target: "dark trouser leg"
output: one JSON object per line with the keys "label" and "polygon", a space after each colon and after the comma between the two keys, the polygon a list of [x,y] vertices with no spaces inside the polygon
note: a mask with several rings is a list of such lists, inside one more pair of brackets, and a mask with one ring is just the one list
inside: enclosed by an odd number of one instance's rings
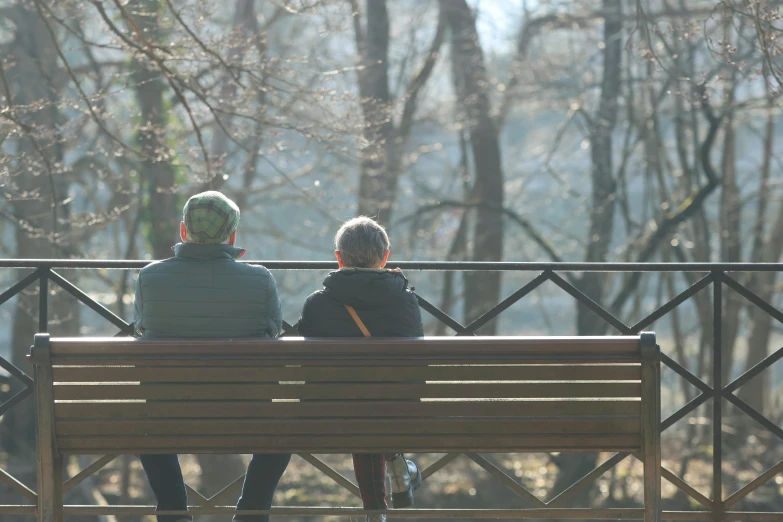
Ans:
{"label": "dark trouser leg", "polygon": [[[177,455],[140,455],[139,457],[157,502],[157,511],[187,511],[187,494]],[[183,515],[175,516],[157,516],[158,522],[173,522],[183,519],[192,519],[192,517]]]}
{"label": "dark trouser leg", "polygon": [[378,453],[370,454],[354,454],[353,457],[354,468],[363,504],[364,509],[371,510],[386,510],[387,506],[385,498],[386,494],[385,469],[386,460],[384,454]]}
{"label": "dark trouser leg", "polygon": [[[249,464],[243,486],[242,493],[237,505],[237,510],[270,510],[275,489],[291,458],[291,454],[255,454]],[[244,515],[240,513],[235,517],[248,522],[269,522],[269,515]]]}

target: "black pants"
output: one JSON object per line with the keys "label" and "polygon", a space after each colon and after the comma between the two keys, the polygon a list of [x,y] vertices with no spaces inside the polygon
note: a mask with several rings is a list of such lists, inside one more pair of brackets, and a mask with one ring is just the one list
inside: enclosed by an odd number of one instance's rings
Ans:
{"label": "black pants", "polygon": [[[241,495],[237,505],[237,510],[266,510],[270,508],[275,489],[291,458],[291,454],[255,454],[252,458],[248,467]],[[140,455],[139,457],[156,499],[158,511],[187,511],[187,494],[177,455]],[[158,516],[158,522],[174,522],[181,519],[192,519],[191,516]],[[254,522],[268,522],[269,516],[239,516],[243,521]]]}

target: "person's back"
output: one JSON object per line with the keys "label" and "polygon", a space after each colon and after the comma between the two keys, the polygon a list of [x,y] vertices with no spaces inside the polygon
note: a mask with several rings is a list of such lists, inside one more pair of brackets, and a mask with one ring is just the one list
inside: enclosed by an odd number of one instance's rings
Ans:
{"label": "person's back", "polygon": [[[209,191],[192,197],[186,203],[180,228],[182,242],[174,246],[174,257],[151,264],[141,270],[136,282],[135,315],[134,328],[137,336],[148,338],[208,338],[275,337],[281,333],[282,324],[281,309],[274,278],[266,268],[236,262],[245,251],[234,246],[240,214],[238,207],[221,193]],[[256,511],[269,510],[277,483],[291,460],[289,454],[253,454],[237,509]],[[187,494],[177,455],[139,455],[157,502],[157,511],[187,511]],[[158,522],[190,522],[191,516],[158,516]],[[270,517],[254,515],[235,517],[250,522],[267,522]],[[225,380],[232,380],[229,373]]]}
{"label": "person's back", "polygon": [[234,260],[244,253],[242,249],[226,244],[199,244],[186,242],[174,246],[175,257],[148,265],[140,273],[137,282],[137,329],[142,336],[148,338],[178,337],[183,338],[212,337],[276,337],[281,331],[281,312],[275,282],[269,271],[264,267],[239,263]]}
{"label": "person's back", "polygon": [[[340,269],[329,274],[324,281],[324,288],[314,293],[306,300],[298,326],[299,333],[306,337],[423,337],[421,314],[417,298],[408,287],[408,282],[401,271],[384,268],[388,259],[390,243],[384,228],[370,218],[360,217],[349,221],[343,225],[335,237],[336,255]],[[387,464],[392,486],[392,503],[395,508],[408,507],[413,504],[413,491],[421,484],[421,474],[414,463],[405,459],[402,454],[353,454],[354,467],[364,507],[368,510],[383,510],[387,508],[385,497],[385,475]],[[385,515],[368,516],[368,522],[385,521]]]}
{"label": "person's back", "polygon": [[347,311],[346,306],[353,307],[373,337],[415,337],[424,336],[420,310],[416,296],[409,289],[407,280],[400,271],[384,269],[345,268],[329,273],[323,282],[324,288],[312,294],[305,303],[298,329],[300,334],[307,337],[361,337],[363,334],[352,317]]}

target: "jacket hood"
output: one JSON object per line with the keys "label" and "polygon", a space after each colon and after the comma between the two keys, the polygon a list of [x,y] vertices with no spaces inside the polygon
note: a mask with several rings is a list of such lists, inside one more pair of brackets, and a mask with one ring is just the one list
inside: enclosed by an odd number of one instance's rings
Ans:
{"label": "jacket hood", "polygon": [[387,269],[369,269],[351,268],[334,271],[328,274],[323,283],[330,296],[341,304],[364,308],[368,307],[385,306],[405,298],[404,292],[408,287],[408,281],[401,272]]}
{"label": "jacket hood", "polygon": [[188,243],[178,243],[173,248],[176,257],[203,260],[226,259],[236,259],[245,254],[246,250],[226,244],[210,244]]}

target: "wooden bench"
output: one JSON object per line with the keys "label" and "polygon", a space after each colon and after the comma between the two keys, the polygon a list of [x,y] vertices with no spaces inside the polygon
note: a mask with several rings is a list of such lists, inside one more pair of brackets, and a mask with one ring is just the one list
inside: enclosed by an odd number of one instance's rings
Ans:
{"label": "wooden bench", "polygon": [[[616,510],[508,510],[516,518],[631,518],[660,522],[660,357],[654,334],[623,337],[450,337],[407,339],[372,339],[144,340],[128,338],[53,338],[39,333],[29,356],[35,368],[37,433],[39,453],[39,521],[46,522],[63,518],[62,477],[63,455],[165,453],[196,454],[403,452],[499,453],[593,451],[632,452],[644,461],[644,508]],[[408,517],[432,516],[436,510],[404,510],[391,512]]]}

